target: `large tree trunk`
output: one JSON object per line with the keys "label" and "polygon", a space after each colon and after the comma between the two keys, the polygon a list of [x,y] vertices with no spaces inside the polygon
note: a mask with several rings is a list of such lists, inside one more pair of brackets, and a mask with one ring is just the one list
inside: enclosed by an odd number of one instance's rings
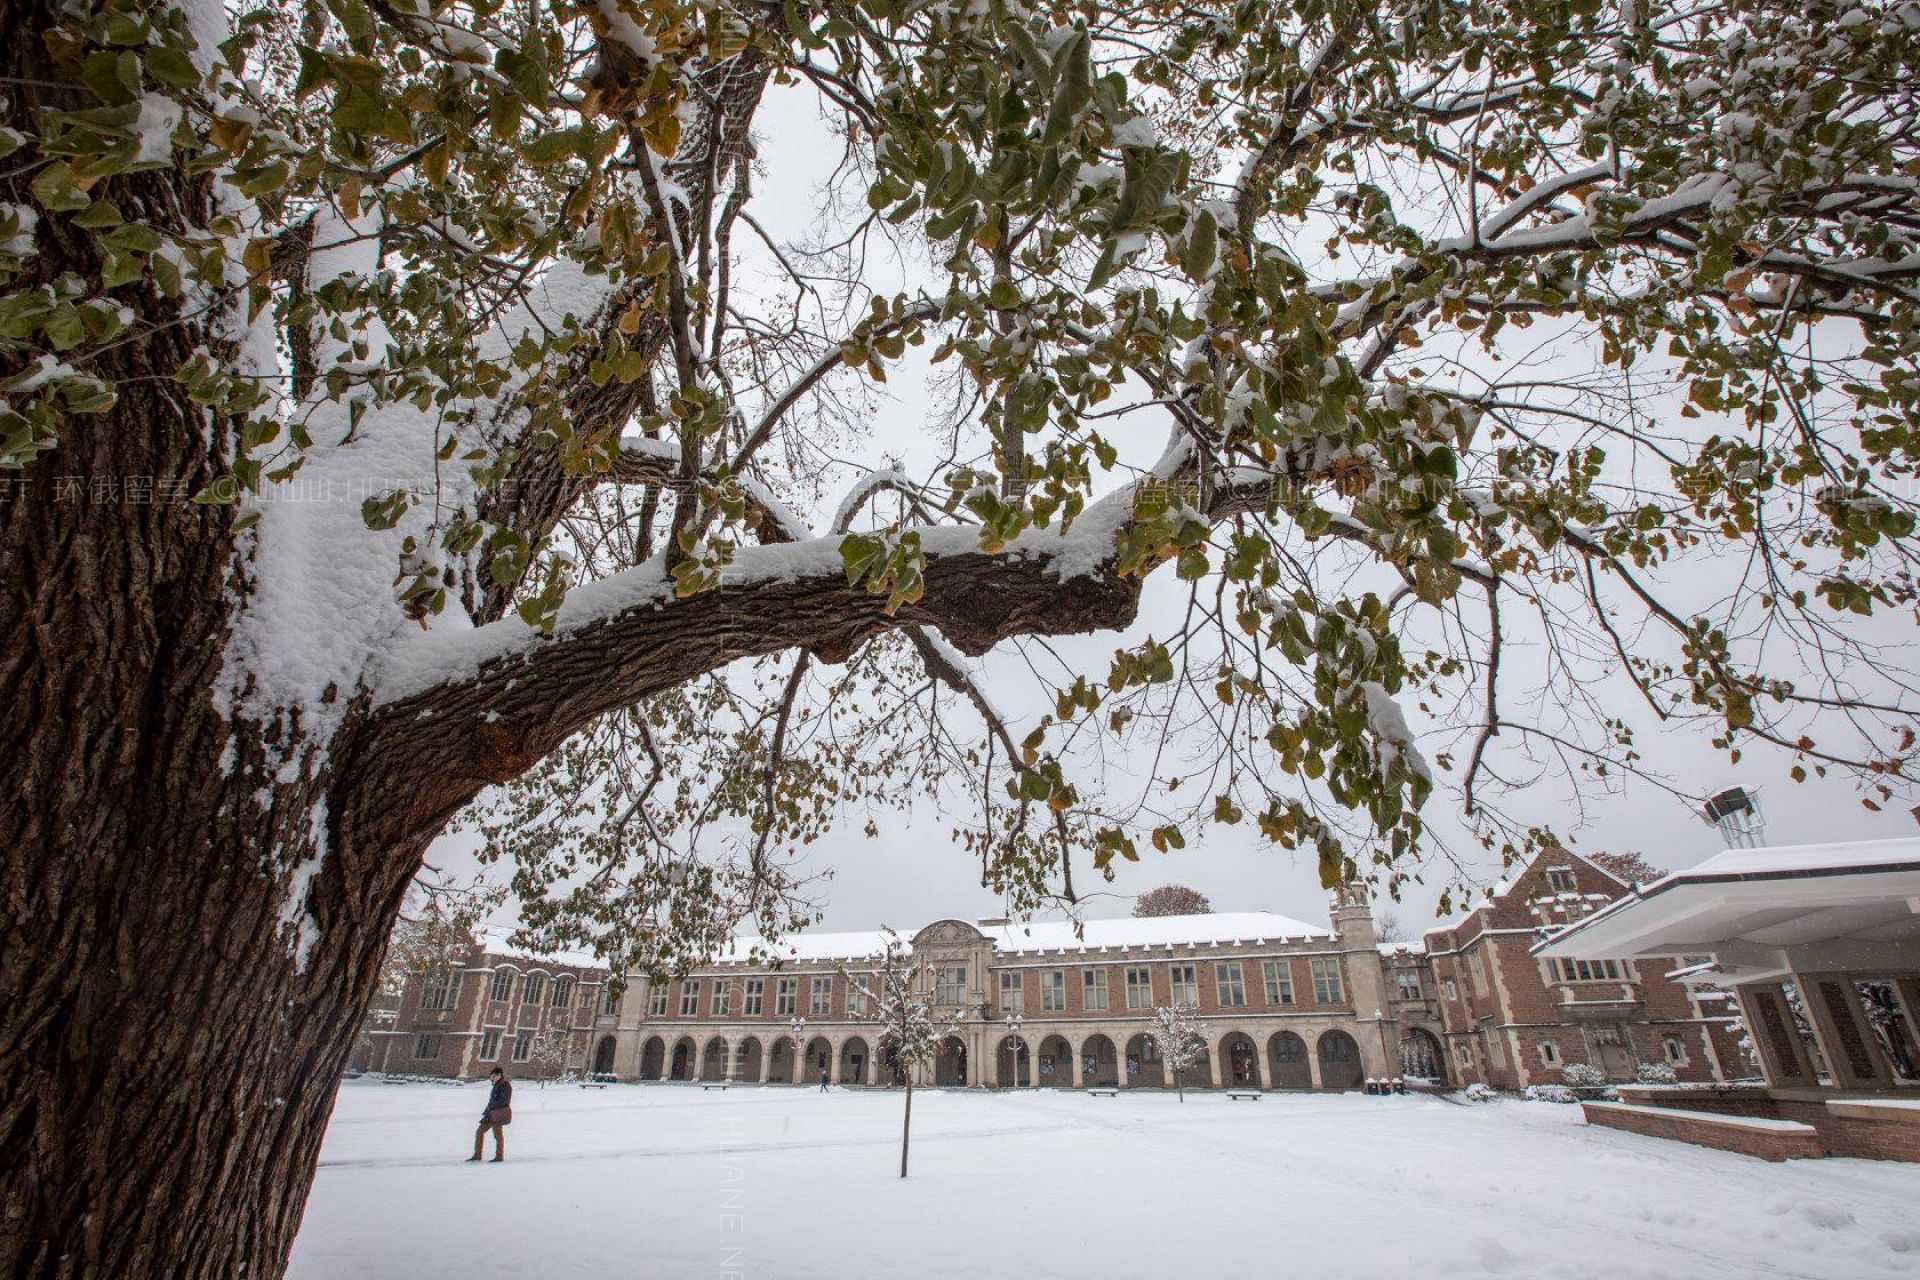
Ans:
{"label": "large tree trunk", "polygon": [[[221,344],[190,319],[87,358],[122,396],[111,412],[64,421],[58,447],[13,477],[0,499],[0,887],[0,1277],[270,1277],[282,1272],[303,1208],[340,1070],[373,990],[389,922],[421,852],[448,812],[444,803],[368,847],[334,814],[366,812],[373,803],[335,769],[278,771],[278,761],[302,749],[290,726],[266,734],[222,713],[215,700],[238,581],[232,507],[186,501],[224,470],[230,434],[167,376],[195,346]],[[113,179],[111,194],[125,214],[169,226],[196,225],[208,215],[206,185],[164,174]],[[14,112],[27,113],[26,86],[58,83],[34,25],[45,14],[20,5],[0,11],[0,55]],[[46,217],[30,287],[97,266],[89,241]],[[122,295],[149,316],[167,314],[170,304],[131,285]],[[26,200],[19,168],[0,180],[0,199]],[[302,928],[315,937],[300,964]]]}

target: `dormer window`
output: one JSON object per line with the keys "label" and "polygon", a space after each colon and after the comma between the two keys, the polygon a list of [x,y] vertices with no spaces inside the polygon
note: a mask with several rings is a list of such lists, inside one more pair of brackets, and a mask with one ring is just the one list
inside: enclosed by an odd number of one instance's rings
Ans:
{"label": "dormer window", "polygon": [[1546,870],[1547,883],[1552,890],[1559,893],[1576,893],[1576,883],[1572,868],[1558,867]]}

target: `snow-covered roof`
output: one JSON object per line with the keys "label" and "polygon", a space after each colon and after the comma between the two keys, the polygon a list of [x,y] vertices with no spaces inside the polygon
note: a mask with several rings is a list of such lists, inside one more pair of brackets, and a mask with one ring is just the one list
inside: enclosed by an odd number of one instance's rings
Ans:
{"label": "snow-covered roof", "polygon": [[1402,954],[1422,955],[1426,952],[1425,940],[1414,940],[1412,941],[1401,941],[1381,942],[1376,946],[1381,955],[1391,956]]}
{"label": "snow-covered roof", "polygon": [[606,962],[588,952],[565,950],[541,952],[513,945],[510,940],[512,931],[494,927],[479,929],[479,941],[486,953],[523,964],[549,964],[580,968],[606,969]]}
{"label": "snow-covered roof", "polygon": [[[1078,953],[1113,949],[1292,941],[1332,938],[1331,930],[1272,912],[1228,912],[1142,918],[1088,919],[1077,926],[1070,920],[1037,921],[974,926],[1003,954]],[[716,961],[746,961],[757,947],[761,954],[792,962],[866,958],[883,950],[887,934],[883,931],[800,933],[771,944],[756,936],[740,936]],[[898,931],[901,942],[909,944],[917,929]]]}
{"label": "snow-covered roof", "polygon": [[1766,878],[1888,868],[1920,863],[1920,837],[1901,837],[1887,839],[1771,847],[1728,849],[1690,868],[1670,874],[1654,885],[1670,881],[1757,877]]}

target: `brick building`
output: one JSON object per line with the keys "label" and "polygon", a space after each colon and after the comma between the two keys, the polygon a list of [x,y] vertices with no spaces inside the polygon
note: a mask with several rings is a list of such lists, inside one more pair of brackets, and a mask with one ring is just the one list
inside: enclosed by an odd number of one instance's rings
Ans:
{"label": "brick building", "polygon": [[[1526,954],[1548,924],[1559,925],[1621,893],[1619,881],[1574,855],[1553,855],[1528,867],[1489,902],[1420,943],[1381,943],[1363,896],[1335,895],[1328,927],[1263,912],[1086,921],[1078,936],[1068,922],[934,921],[908,939],[935,995],[936,1016],[956,1027],[920,1083],[945,1086],[1170,1087],[1173,1083],[1145,1031],[1156,1006],[1190,1004],[1208,1043],[1205,1058],[1181,1082],[1190,1087],[1345,1089],[1388,1076],[1509,1087],[1559,1080],[1562,1065],[1593,1060],[1614,1078],[1631,1079],[1638,1061],[1669,1060],[1684,1080],[1739,1075],[1725,1019],[1645,964],[1552,971]],[[898,1074],[849,975],[869,974],[885,936],[868,933],[802,933],[769,949],[748,939],[684,979],[655,984],[636,978],[618,1003],[608,1001],[605,970],[477,947],[464,971],[409,982],[389,1027],[374,1031],[365,1069],[472,1078],[503,1062],[515,1076],[590,1070],[623,1079],[806,1083],[885,1084]],[[565,1037],[564,1065],[533,1052],[548,1027]]]}
{"label": "brick building", "polygon": [[1437,984],[1451,1069],[1456,1080],[1506,1089],[1561,1082],[1563,1067],[1580,1062],[1598,1067],[1610,1081],[1632,1081],[1640,1063],[1665,1063],[1685,1082],[1737,1079],[1750,1074],[1741,1045],[1738,1017],[1723,993],[1684,986],[1666,976],[1684,967],[1681,958],[1552,960],[1533,957],[1529,950],[1550,932],[1578,921],[1627,892],[1629,887],[1602,867],[1570,851],[1554,850],[1534,858],[1463,919],[1425,934],[1427,960]]}
{"label": "brick building", "polygon": [[352,1069],[390,1074],[468,1078],[486,1074],[495,1065],[505,1066],[514,1077],[549,1078],[591,1070],[610,1071],[619,1004],[610,997],[606,969],[582,957],[553,958],[527,955],[489,941],[475,944],[461,963],[442,972],[409,975],[397,1002],[375,1011],[350,1063]]}

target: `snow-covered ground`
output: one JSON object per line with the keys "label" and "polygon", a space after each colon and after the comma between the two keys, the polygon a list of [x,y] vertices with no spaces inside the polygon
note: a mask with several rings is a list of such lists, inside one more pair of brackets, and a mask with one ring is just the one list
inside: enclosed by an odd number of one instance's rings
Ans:
{"label": "snow-covered ground", "polygon": [[1920,1166],[1840,1160],[1773,1163],[1581,1125],[1578,1107],[1512,1102],[1468,1106],[1435,1099],[1271,1094],[1252,1104],[1215,1095],[1094,1097],[1048,1091],[915,1094],[912,1177],[897,1179],[901,1097],[892,1093],[756,1087],[709,1093],[685,1086],[516,1087],[506,1164],[462,1164],[486,1087],[349,1082],[342,1090],[292,1263],[293,1280],[576,1277],[877,1280],[881,1277],[1112,1280],[1176,1276],[1513,1276],[1621,1280],[1690,1277],[1866,1277],[1920,1274]]}

